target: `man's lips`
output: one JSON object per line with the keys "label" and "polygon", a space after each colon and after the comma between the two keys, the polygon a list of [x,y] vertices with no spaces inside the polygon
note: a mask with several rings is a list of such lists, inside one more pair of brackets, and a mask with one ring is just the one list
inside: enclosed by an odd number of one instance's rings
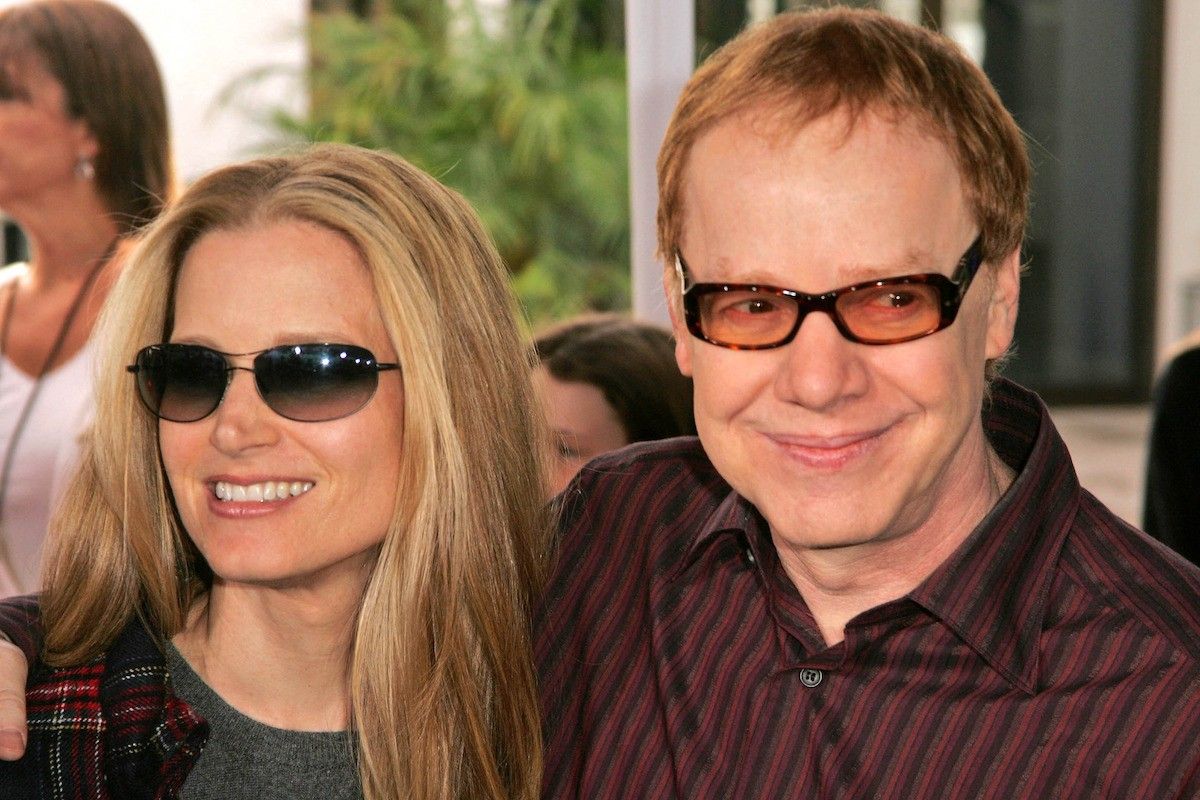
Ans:
{"label": "man's lips", "polygon": [[807,467],[818,469],[839,469],[866,455],[876,448],[885,434],[890,430],[890,426],[870,430],[829,435],[769,433],[765,435],[772,445],[788,458]]}

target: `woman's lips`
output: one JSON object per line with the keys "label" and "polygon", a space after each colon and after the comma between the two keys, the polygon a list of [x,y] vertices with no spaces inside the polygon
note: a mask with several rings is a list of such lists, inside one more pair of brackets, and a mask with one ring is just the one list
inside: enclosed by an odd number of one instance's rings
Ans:
{"label": "woman's lips", "polygon": [[231,518],[247,518],[272,513],[295,502],[309,492],[316,485],[311,481],[286,478],[236,478],[222,476],[206,481],[208,507],[215,515]]}
{"label": "woman's lips", "polygon": [[213,494],[220,500],[238,502],[267,502],[296,497],[308,492],[315,485],[310,481],[279,479],[270,479],[261,481],[243,482],[227,480],[219,480],[212,482]]}

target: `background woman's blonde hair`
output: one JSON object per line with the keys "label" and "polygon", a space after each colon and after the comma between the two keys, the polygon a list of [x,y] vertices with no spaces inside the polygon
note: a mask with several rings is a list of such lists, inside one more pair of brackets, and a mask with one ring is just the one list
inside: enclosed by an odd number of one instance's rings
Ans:
{"label": "background woman's blonde hair", "polygon": [[543,578],[548,548],[540,464],[541,425],[530,392],[531,354],[520,336],[506,272],[474,213],[462,198],[398,157],[347,146],[323,145],[294,155],[258,160],[218,170],[197,182],[149,231],[114,290],[100,327],[102,347],[95,428],[78,475],[53,526],[43,600],[47,660],[53,664],[78,663],[98,656],[135,615],[166,638],[181,630],[189,607],[209,586],[209,571],[179,523],[159,461],[156,420],[139,406],[126,366],[141,347],[170,337],[175,278],[190,247],[209,231],[294,219],[325,226],[353,243],[371,274],[378,303],[401,364],[404,384],[404,450],[395,513],[362,601],[351,658],[352,710],[364,794],[368,798],[535,798],[539,789],[541,750],[537,695],[530,657],[529,610]]}

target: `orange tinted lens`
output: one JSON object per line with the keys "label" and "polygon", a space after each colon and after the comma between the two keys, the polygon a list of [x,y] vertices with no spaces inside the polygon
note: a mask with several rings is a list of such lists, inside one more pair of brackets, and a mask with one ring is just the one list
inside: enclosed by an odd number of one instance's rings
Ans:
{"label": "orange tinted lens", "polygon": [[709,293],[700,298],[699,305],[702,328],[707,338],[723,343],[747,346],[769,344],[783,340],[789,333],[796,319],[797,309],[795,302],[789,298],[769,293],[744,290]]}
{"label": "orange tinted lens", "polygon": [[940,294],[934,286],[917,283],[908,283],[869,287],[846,293],[837,299],[836,307],[846,327],[859,339],[875,342],[886,342],[930,333],[937,329],[941,319]]}

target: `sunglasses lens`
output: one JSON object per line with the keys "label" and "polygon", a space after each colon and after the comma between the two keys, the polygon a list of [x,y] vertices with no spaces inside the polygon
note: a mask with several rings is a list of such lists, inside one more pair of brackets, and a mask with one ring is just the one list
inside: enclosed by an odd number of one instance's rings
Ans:
{"label": "sunglasses lens", "polygon": [[355,413],[371,399],[379,382],[373,354],[360,346],[334,345],[299,345],[276,348],[264,352],[255,359],[254,369],[259,391],[264,401],[277,413],[292,420],[310,422],[334,420]]}
{"label": "sunglasses lens", "polygon": [[938,330],[941,322],[941,298],[936,286],[924,283],[897,283],[870,287],[845,294],[838,298],[837,309],[845,324],[860,341],[871,343],[886,343],[919,337]]}
{"label": "sunglasses lens", "polygon": [[746,290],[705,293],[695,299],[695,314],[701,322],[704,335],[711,341],[734,347],[756,347],[773,344],[786,338],[794,325],[798,311],[795,301],[789,298],[765,292]]}
{"label": "sunglasses lens", "polygon": [[226,365],[222,356],[205,347],[178,344],[148,346],[138,353],[137,361],[137,386],[141,400],[150,411],[162,419],[177,422],[190,422],[199,420],[213,412],[220,402],[226,385]]}

